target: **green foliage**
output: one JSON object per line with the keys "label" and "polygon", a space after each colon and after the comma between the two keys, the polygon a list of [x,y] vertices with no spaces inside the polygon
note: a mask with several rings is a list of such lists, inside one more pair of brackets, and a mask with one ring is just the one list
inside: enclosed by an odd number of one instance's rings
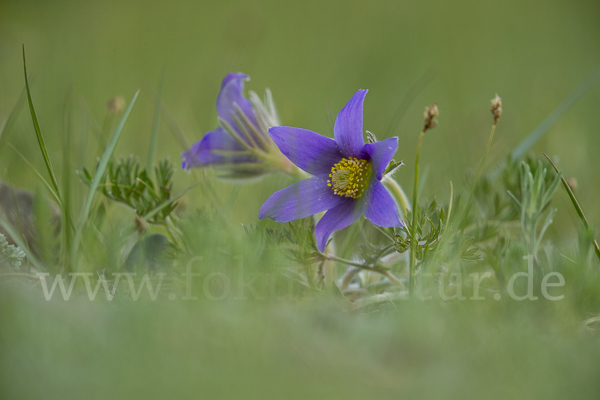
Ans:
{"label": "green foliage", "polygon": [[306,218],[296,221],[290,222],[279,228],[263,228],[257,225],[244,226],[245,231],[249,238],[253,240],[258,240],[263,243],[265,247],[277,247],[283,249],[285,255],[288,259],[300,264],[310,264],[318,252],[314,236],[314,222],[312,218]]}
{"label": "green foliage", "polygon": [[94,177],[90,181],[90,188],[85,200],[70,248],[70,259],[73,263],[78,254],[79,246],[83,235],[83,231],[87,221],[92,205],[94,198],[101,180],[106,170],[107,165],[111,159],[124,127],[135,104],[139,94],[139,89],[134,95],[112,135],[98,163]]}
{"label": "green foliage", "polygon": [[403,230],[405,235],[394,234],[394,244],[397,251],[403,253],[410,249],[411,238],[415,237],[417,241],[416,252],[418,261],[427,261],[434,257],[439,261],[446,262],[457,257],[465,262],[472,262],[482,260],[474,243],[474,239],[448,226],[449,222],[445,207],[439,207],[436,200],[432,201],[419,206],[419,219],[414,227],[412,223],[412,211],[408,215]]}
{"label": "green foliage", "polygon": [[[591,232],[592,229],[572,189],[564,178],[559,170],[552,160],[544,152],[544,155],[551,164],[560,178],[567,193],[574,207],[582,222],[584,227],[587,232]],[[600,261],[600,246],[597,241],[593,236],[590,239],[597,257]]]}
{"label": "green foliage", "polygon": [[0,233],[0,267],[4,267],[8,266],[14,269],[19,269],[26,254],[17,246],[9,245],[4,235]]}
{"label": "green foliage", "polygon": [[413,211],[409,212],[406,218],[405,227],[403,229],[406,234],[405,239],[400,235],[394,235],[396,250],[402,254],[411,248],[411,240],[416,240],[417,260],[423,260],[428,257],[430,253],[434,251],[439,243],[443,228],[446,222],[446,211],[442,208],[437,207],[437,202],[434,200],[424,206],[419,205],[418,214],[418,218],[415,224],[413,224]]}
{"label": "green foliage", "polygon": [[162,270],[166,270],[168,265],[167,255],[169,243],[168,239],[164,235],[158,234],[153,234],[142,237],[133,247],[125,261],[125,267],[128,271],[145,272],[149,271],[154,272]]}
{"label": "green foliage", "polygon": [[545,233],[552,222],[552,219],[557,210],[553,209],[546,211],[557,189],[560,182],[560,176],[558,175],[548,183],[548,170],[542,166],[541,159],[533,170],[529,163],[522,162],[520,165],[520,193],[515,194],[510,191],[508,193],[514,202],[519,211],[522,234],[530,254],[536,257]]}
{"label": "green foliage", "polygon": [[[175,210],[177,203],[171,202],[172,190],[173,164],[167,159],[160,161],[154,169],[154,179],[148,176],[146,169],[142,168],[137,157],[130,156],[116,161],[110,160],[107,166],[106,173],[101,177],[100,191],[108,199],[129,206],[139,217],[144,217],[156,209],[167,203],[158,213],[154,213],[148,222],[161,223]],[[93,175],[84,167],[81,176],[86,184],[91,185]]]}
{"label": "green foliage", "polygon": [[392,176],[397,172],[399,171],[400,167],[404,166],[404,163],[401,161],[397,162],[394,160],[392,160],[386,169],[383,174],[385,176]]}

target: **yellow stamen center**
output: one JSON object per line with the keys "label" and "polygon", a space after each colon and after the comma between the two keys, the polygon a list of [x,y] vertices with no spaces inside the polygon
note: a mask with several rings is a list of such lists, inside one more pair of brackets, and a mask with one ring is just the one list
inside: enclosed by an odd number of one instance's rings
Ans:
{"label": "yellow stamen center", "polygon": [[363,194],[368,184],[372,169],[370,163],[366,160],[359,159],[350,157],[351,158],[344,158],[332,167],[329,175],[328,186],[332,187],[334,194],[344,197],[357,199]]}

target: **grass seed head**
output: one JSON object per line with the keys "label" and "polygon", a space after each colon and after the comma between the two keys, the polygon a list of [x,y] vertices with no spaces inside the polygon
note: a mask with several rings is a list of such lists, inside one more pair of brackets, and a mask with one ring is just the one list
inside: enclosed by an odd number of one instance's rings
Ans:
{"label": "grass seed head", "polygon": [[494,98],[491,101],[491,105],[490,109],[492,114],[494,118],[494,124],[497,124],[501,116],[502,112],[502,99],[496,94]]}
{"label": "grass seed head", "polygon": [[424,131],[426,131],[432,129],[437,125],[437,121],[436,118],[440,113],[436,102],[431,106],[426,107],[424,113]]}

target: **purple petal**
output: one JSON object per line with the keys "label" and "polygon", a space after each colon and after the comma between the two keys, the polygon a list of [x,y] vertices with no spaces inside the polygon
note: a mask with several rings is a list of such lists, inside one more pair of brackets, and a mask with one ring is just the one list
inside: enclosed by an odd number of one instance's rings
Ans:
{"label": "purple petal", "polygon": [[371,158],[374,170],[378,180],[381,180],[383,173],[389,164],[397,149],[398,143],[398,139],[395,137],[372,143],[367,143],[365,146],[365,150]]}
{"label": "purple petal", "polygon": [[317,224],[315,228],[318,249],[322,252],[325,248],[330,235],[335,231],[346,227],[357,221],[363,212],[363,203],[362,203],[351,198],[345,198],[343,202],[334,208],[330,209],[320,220]]}
{"label": "purple petal", "polygon": [[262,206],[259,212],[259,219],[270,218],[278,222],[287,222],[298,219],[305,218],[309,216],[329,209],[343,202],[345,198],[334,194],[330,187],[327,186],[328,175],[321,175],[300,181],[274,193]]}
{"label": "purple petal", "polygon": [[365,158],[363,156],[364,139],[363,136],[363,106],[364,100],[367,90],[359,90],[350,100],[342,110],[338,114],[334,127],[334,135],[335,141],[343,154],[347,157]]}
{"label": "purple petal", "polygon": [[370,183],[370,187],[363,197],[358,200],[363,200],[363,206],[365,210],[365,216],[374,224],[381,227],[390,227],[403,226],[402,222],[399,220],[397,207],[395,202],[383,184],[377,180],[373,179]]}
{"label": "purple petal", "polygon": [[269,128],[269,134],[284,155],[300,168],[309,173],[314,175],[329,174],[332,167],[343,158],[334,140],[331,139],[309,130],[298,128],[280,126]]}
{"label": "purple petal", "polygon": [[240,152],[246,150],[221,127],[213,131],[207,132],[201,140],[193,144],[191,148],[182,154],[182,169],[188,169],[194,167],[199,167],[211,164],[236,163],[244,163],[257,161],[253,157],[243,154],[238,155],[234,154],[219,154],[218,151],[235,152]]}
{"label": "purple petal", "polygon": [[238,129],[238,124],[231,113],[236,113],[235,103],[237,104],[251,122],[257,127],[256,119],[251,104],[243,94],[244,86],[244,81],[251,79],[247,75],[240,73],[230,73],[223,80],[220,92],[217,99],[217,111],[220,118],[225,121],[239,134],[241,138],[245,139],[244,133]]}

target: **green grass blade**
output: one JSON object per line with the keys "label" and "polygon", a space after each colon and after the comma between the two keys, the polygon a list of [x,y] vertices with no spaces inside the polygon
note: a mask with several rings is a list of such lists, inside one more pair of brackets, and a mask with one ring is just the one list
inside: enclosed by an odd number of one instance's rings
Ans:
{"label": "green grass blade", "polygon": [[68,269],[72,266],[68,259],[69,255],[68,245],[72,239],[72,234],[75,230],[73,226],[71,203],[72,196],[71,179],[71,162],[72,148],[71,144],[72,130],[72,110],[71,95],[69,92],[64,104],[63,119],[63,130],[64,134],[63,143],[63,166],[62,170],[63,196],[63,207],[61,207],[63,222],[62,227],[63,241],[64,245],[62,246],[61,257],[63,261],[61,269],[64,272],[72,272]]}
{"label": "green grass blade", "polygon": [[17,102],[0,130],[0,154],[2,150],[8,139],[7,133],[8,133],[14,124],[18,117],[21,111],[25,98],[26,92],[24,88]]}
{"label": "green grass blade", "polygon": [[524,155],[560,118],[568,110],[587,92],[600,77],[600,66],[577,88],[564,100],[560,104],[557,108],[550,113],[512,152],[512,158],[517,159]]}
{"label": "green grass blade", "polygon": [[[586,229],[590,230],[591,227],[584,213],[582,208],[578,202],[572,190],[562,175],[562,174],[546,153],[543,154],[553,167],[557,173],[561,176],[562,183],[570,198],[580,218]],[[600,247],[596,239],[593,239],[593,243],[597,257],[600,261]]]}
{"label": "green grass blade", "polygon": [[45,271],[46,269],[42,263],[36,258],[27,246],[23,241],[15,228],[4,217],[0,215],[0,224],[3,228],[5,232],[9,235],[15,244],[21,248],[26,255],[28,261],[39,271]]}
{"label": "green grass blade", "polygon": [[129,105],[125,111],[110,140],[99,162],[97,170],[93,179],[83,207],[81,212],[81,216],[75,232],[74,238],[71,247],[71,254],[70,261],[74,262],[81,240],[85,224],[89,214],[94,196],[99,186],[101,178],[104,174],[105,170],[115,148],[123,128],[138,97],[140,91],[138,88]]}
{"label": "green grass blade", "polygon": [[59,206],[61,208],[61,200],[57,194],[52,187],[35,167],[29,162],[25,156],[21,153],[8,141],[8,146],[27,164],[38,177],[47,189]]}
{"label": "green grass blade", "polygon": [[155,112],[153,121],[153,125],[151,134],[150,143],[149,154],[147,162],[147,168],[146,170],[150,177],[153,170],[153,166],[156,158],[157,152],[158,131],[159,127],[160,118],[162,103],[162,96],[165,78],[166,68],[164,68],[161,75],[158,86],[157,91],[155,102]]}
{"label": "green grass blade", "polygon": [[46,146],[39,124],[32,100],[28,79],[26,66],[25,53],[25,48],[23,44],[23,56],[24,72],[26,88],[29,106],[33,123],[37,138],[39,146],[43,156],[46,167],[50,176],[51,182],[54,189],[60,198],[60,192],[57,180],[50,160],[48,155]]}

